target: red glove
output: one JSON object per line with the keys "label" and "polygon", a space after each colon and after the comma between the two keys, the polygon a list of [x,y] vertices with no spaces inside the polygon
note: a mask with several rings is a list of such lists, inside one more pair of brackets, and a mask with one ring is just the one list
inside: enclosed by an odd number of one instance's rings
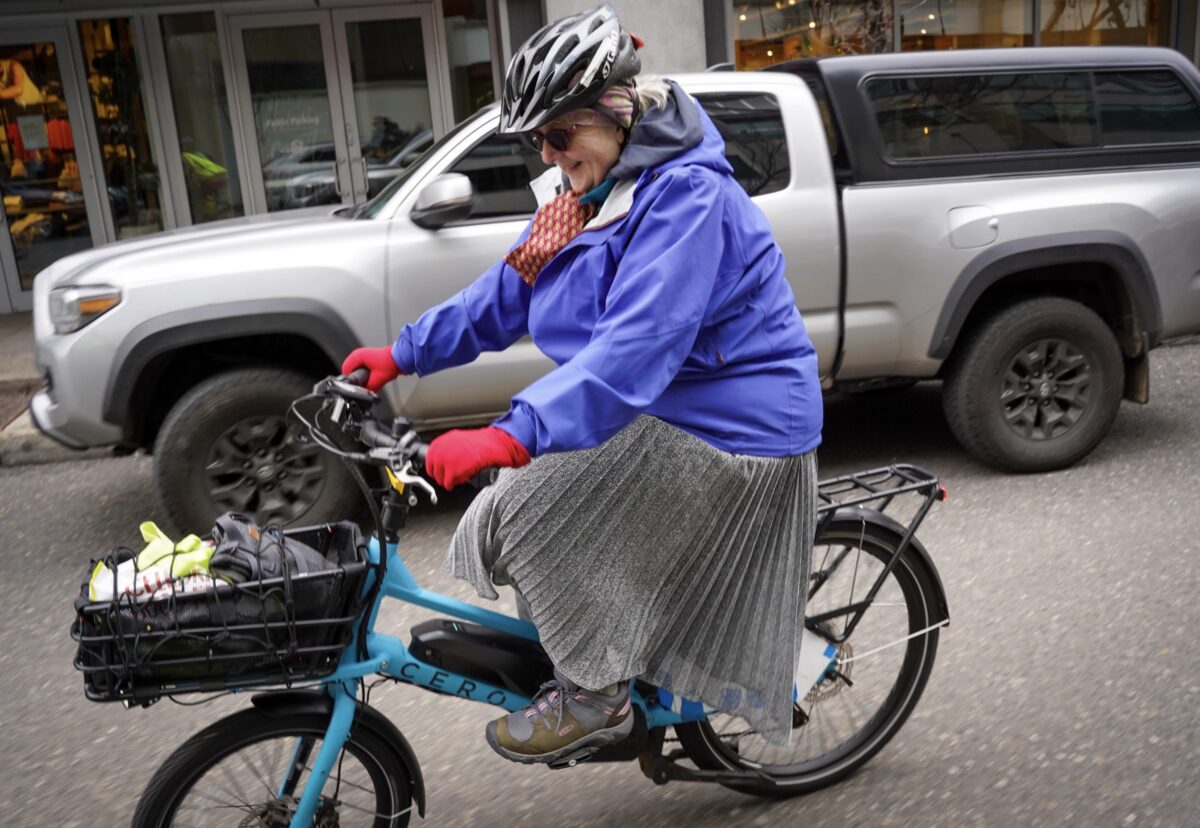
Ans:
{"label": "red glove", "polygon": [[491,467],[519,467],[528,464],[531,458],[524,446],[507,432],[494,426],[470,430],[452,430],[441,435],[431,442],[426,456],[425,469],[439,485],[448,490],[467,481],[484,469]]}
{"label": "red glove", "polygon": [[341,370],[344,377],[360,367],[365,367],[370,371],[366,386],[370,391],[379,392],[386,384],[404,373],[396,364],[392,356],[392,350],[390,346],[374,348],[358,348],[351,352],[343,362]]}

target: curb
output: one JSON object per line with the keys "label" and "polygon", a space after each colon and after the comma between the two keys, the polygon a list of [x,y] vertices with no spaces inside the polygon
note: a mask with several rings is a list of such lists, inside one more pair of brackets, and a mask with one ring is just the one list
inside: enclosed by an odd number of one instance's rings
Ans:
{"label": "curb", "polygon": [[106,448],[98,448],[79,450],[69,448],[40,433],[33,424],[27,409],[0,431],[0,467],[96,459],[113,456],[111,450]]}

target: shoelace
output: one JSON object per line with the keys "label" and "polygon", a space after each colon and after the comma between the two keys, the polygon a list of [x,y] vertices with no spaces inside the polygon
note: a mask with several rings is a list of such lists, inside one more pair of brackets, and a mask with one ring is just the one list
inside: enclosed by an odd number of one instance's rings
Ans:
{"label": "shoelace", "polygon": [[555,678],[542,684],[533,699],[533,704],[525,714],[527,718],[539,720],[549,726],[550,722],[549,714],[552,710],[556,715],[557,720],[553,728],[555,732],[561,729],[565,709],[566,693],[562,683]]}

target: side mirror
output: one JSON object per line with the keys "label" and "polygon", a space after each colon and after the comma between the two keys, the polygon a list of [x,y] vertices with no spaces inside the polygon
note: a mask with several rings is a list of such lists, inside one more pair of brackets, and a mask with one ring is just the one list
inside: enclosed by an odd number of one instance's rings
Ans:
{"label": "side mirror", "polygon": [[474,194],[470,179],[465,175],[458,173],[445,173],[436,177],[421,190],[410,216],[413,222],[422,228],[436,230],[450,223],[468,218],[472,210]]}

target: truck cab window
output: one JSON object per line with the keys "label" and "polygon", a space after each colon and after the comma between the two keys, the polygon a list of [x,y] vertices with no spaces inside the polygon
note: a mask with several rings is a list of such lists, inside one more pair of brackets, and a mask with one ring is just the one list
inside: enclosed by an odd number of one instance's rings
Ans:
{"label": "truck cab window", "polygon": [[734,176],[752,197],[781,190],[789,185],[791,173],[787,142],[778,100],[772,95],[760,93],[713,93],[697,95],[697,99],[714,122],[726,143],[726,157],[734,169]]}
{"label": "truck cab window", "polygon": [[448,172],[461,173],[469,177],[475,190],[475,200],[471,215],[471,220],[521,217],[531,215],[537,208],[536,200],[529,186],[531,180],[544,172],[547,168],[538,154],[516,135],[494,133],[478,143],[451,167]]}

